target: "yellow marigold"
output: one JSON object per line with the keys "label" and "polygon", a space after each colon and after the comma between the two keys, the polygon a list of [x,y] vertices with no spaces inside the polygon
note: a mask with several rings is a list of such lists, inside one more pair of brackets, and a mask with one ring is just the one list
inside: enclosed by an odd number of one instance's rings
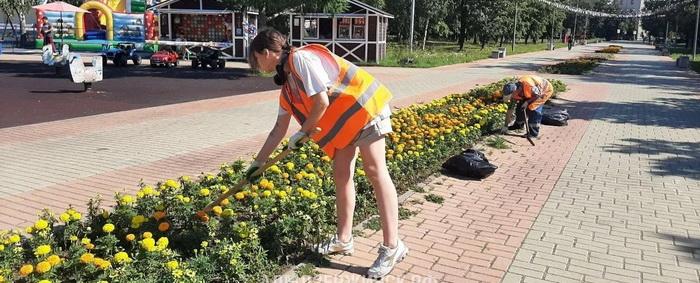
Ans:
{"label": "yellow marigold", "polygon": [[252,194],[251,192],[251,197],[256,198],[258,197],[258,193],[257,192],[253,192]]}
{"label": "yellow marigold", "polygon": [[152,233],[150,232],[145,232],[142,234],[142,238],[145,239],[152,238]]}
{"label": "yellow marigold", "polygon": [[9,240],[9,243],[13,243],[11,244],[17,243],[21,240],[20,236],[16,234],[12,235],[11,235],[8,240]]}
{"label": "yellow marigold", "polygon": [[94,259],[94,254],[90,253],[84,253],[84,254],[80,256],[80,261],[83,263],[87,264],[91,263]]}
{"label": "yellow marigold", "polygon": [[131,262],[131,258],[129,256],[126,252],[117,252],[114,257],[114,261],[117,263],[126,263]]}
{"label": "yellow marigold", "polygon": [[163,222],[159,224],[158,229],[161,232],[165,232],[170,229],[170,224],[167,222]]}
{"label": "yellow marigold", "polygon": [[34,270],[34,269],[33,265],[29,264],[25,264],[20,268],[19,272],[21,276],[27,276],[33,272]]}
{"label": "yellow marigold", "polygon": [[29,234],[33,233],[34,229],[33,226],[29,226],[25,228],[25,232],[28,234]]}
{"label": "yellow marigold", "polygon": [[91,240],[88,238],[82,238],[81,241],[82,244],[86,245],[91,243]]}
{"label": "yellow marigold", "polygon": [[184,202],[185,204],[190,202],[191,200],[191,198],[189,197],[183,197],[182,200],[183,204]]}
{"label": "yellow marigold", "polygon": [[155,251],[156,246],[155,245],[155,240],[154,240],[151,238],[147,238],[141,241],[141,247],[145,250],[151,252],[151,251]]}
{"label": "yellow marigold", "polygon": [[286,168],[289,170],[293,170],[295,166],[294,163],[290,162],[289,162],[285,164]]}
{"label": "yellow marigold", "polygon": [[70,241],[77,241],[78,239],[78,237],[74,235],[71,235],[69,238]]}
{"label": "yellow marigold", "polygon": [[157,246],[162,249],[166,248],[169,244],[169,239],[166,237],[160,237],[157,242]]}
{"label": "yellow marigold", "polygon": [[307,163],[305,167],[306,169],[307,170],[311,171],[315,168],[314,167],[312,163]]}
{"label": "yellow marigold", "polygon": [[101,258],[96,258],[93,262],[94,265],[99,268],[103,270],[105,270],[111,267],[111,263],[108,261]]}
{"label": "yellow marigold", "polygon": [[133,202],[134,201],[133,197],[127,194],[122,196],[121,196],[120,200],[120,204],[125,205],[127,205]]}
{"label": "yellow marigold", "polygon": [[48,262],[53,266],[60,264],[61,260],[61,258],[57,255],[51,255],[45,260]]}
{"label": "yellow marigold", "polygon": [[76,212],[71,214],[70,215],[72,221],[77,221],[81,219],[82,215],[79,213]]}
{"label": "yellow marigold", "polygon": [[215,206],[212,208],[212,212],[214,212],[217,216],[222,214],[223,210],[221,206]]}
{"label": "yellow marigold", "polygon": [[241,200],[245,198],[245,195],[241,192],[239,192],[234,195],[234,196],[237,200]]}
{"label": "yellow marigold", "polygon": [[263,196],[266,197],[267,197],[271,196],[271,191],[267,190],[263,192]]}
{"label": "yellow marigold", "polygon": [[53,283],[49,280],[45,279],[38,281],[38,283]]}
{"label": "yellow marigold", "polygon": [[320,159],[325,162],[330,162],[331,160],[332,159],[328,156],[324,156]]}
{"label": "yellow marigold", "polygon": [[35,250],[34,254],[37,256],[42,256],[48,254],[52,251],[52,249],[50,245],[39,245]]}
{"label": "yellow marigold", "polygon": [[109,223],[108,223],[104,225],[103,224],[102,230],[107,233],[110,233],[114,231],[115,227],[113,224]]}
{"label": "yellow marigold", "polygon": [[45,273],[51,270],[51,265],[50,263],[46,261],[41,261],[43,262],[39,262],[36,266],[36,271],[39,273]]}
{"label": "yellow marigold", "polygon": [[285,191],[280,191],[278,195],[278,197],[282,198],[283,199],[287,197],[287,192]]}
{"label": "yellow marigold", "polygon": [[49,223],[45,220],[44,219],[40,219],[35,222],[34,227],[37,230],[42,230],[48,228]]}
{"label": "yellow marigold", "polygon": [[229,199],[227,198],[223,200],[222,200],[220,204],[222,205],[220,206],[228,206],[230,203]]}
{"label": "yellow marigold", "polygon": [[135,235],[133,234],[130,234],[126,235],[126,240],[130,242],[134,240],[135,239]]}
{"label": "yellow marigold", "polygon": [[61,215],[60,213],[59,219],[63,222],[69,222],[71,218],[70,214],[66,213],[62,213]]}
{"label": "yellow marigold", "polygon": [[181,177],[180,179],[184,182],[189,182],[190,180],[190,176],[188,176],[184,175],[186,176],[181,176]]}
{"label": "yellow marigold", "polygon": [[148,196],[156,194],[155,190],[150,186],[146,186],[141,189],[141,190],[144,194],[144,195]]}
{"label": "yellow marigold", "polygon": [[0,252],[3,251],[4,251],[5,247],[3,244],[0,244]]}
{"label": "yellow marigold", "polygon": [[[181,184],[171,179],[169,179],[165,182],[165,186],[171,188],[175,189],[179,189]],[[189,177],[187,177],[187,180],[189,180]]]}
{"label": "yellow marigold", "polygon": [[174,270],[178,268],[179,266],[178,262],[174,260],[170,261],[166,263],[166,267],[170,270]]}
{"label": "yellow marigold", "polygon": [[205,196],[205,197],[210,195],[210,190],[206,188],[202,188],[204,189],[200,189],[199,194],[201,196]]}

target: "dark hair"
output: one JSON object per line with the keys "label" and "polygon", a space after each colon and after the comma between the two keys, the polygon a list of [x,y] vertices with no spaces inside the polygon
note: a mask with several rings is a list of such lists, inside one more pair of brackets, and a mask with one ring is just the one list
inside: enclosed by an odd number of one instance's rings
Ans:
{"label": "dark hair", "polygon": [[272,28],[268,28],[259,32],[254,39],[250,42],[248,57],[248,61],[252,69],[257,69],[258,65],[254,55],[255,52],[261,53],[266,49],[275,52],[280,52],[291,49],[287,41],[287,37],[278,31]]}
{"label": "dark hair", "polygon": [[42,20],[48,20],[48,17],[44,16],[43,15]]}

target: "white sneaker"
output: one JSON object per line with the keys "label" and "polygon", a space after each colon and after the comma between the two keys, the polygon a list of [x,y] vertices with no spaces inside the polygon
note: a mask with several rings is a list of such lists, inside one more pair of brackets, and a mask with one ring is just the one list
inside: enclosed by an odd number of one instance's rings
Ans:
{"label": "white sneaker", "polygon": [[408,254],[408,249],[404,243],[399,238],[396,249],[391,249],[383,245],[380,245],[378,258],[374,262],[367,272],[367,277],[374,279],[380,279],[391,273],[397,263],[403,261]]}
{"label": "white sneaker", "polygon": [[332,237],[332,238],[321,244],[317,247],[317,251],[319,254],[326,255],[336,254],[351,255],[354,253],[354,241],[351,235],[349,242],[344,242],[340,241],[337,234]]}

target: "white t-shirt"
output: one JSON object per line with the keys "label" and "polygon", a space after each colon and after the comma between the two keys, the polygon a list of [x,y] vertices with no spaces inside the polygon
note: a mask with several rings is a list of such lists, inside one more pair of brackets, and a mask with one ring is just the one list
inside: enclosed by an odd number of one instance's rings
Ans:
{"label": "white t-shirt", "polygon": [[[339,70],[336,65],[330,64],[323,60],[312,52],[301,49],[293,53],[292,60],[295,68],[298,72],[302,80],[304,91],[309,97],[328,90],[332,87],[334,82],[329,78],[337,78],[339,74]],[[391,116],[391,110],[388,103],[382,110],[379,116],[369,122],[365,129],[385,119]],[[289,115],[281,106],[279,109],[279,115]]]}

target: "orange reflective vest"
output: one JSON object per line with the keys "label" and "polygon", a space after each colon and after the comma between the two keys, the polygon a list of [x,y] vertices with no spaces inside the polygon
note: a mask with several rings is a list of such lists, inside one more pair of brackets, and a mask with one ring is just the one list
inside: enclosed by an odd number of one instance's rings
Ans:
{"label": "orange reflective vest", "polygon": [[324,46],[316,44],[311,44],[292,50],[288,58],[288,64],[291,71],[287,81],[282,87],[280,98],[280,106],[295,117],[299,124],[303,124],[313,108],[313,100],[305,93],[303,83],[300,76],[293,63],[293,54],[298,50],[310,51],[325,61],[338,67],[339,73],[333,85],[328,91],[329,105],[316,127],[321,128],[320,132],[311,136],[312,140],[317,143],[329,157],[333,158],[336,150],[344,148],[351,144],[369,122],[378,116],[392,97],[391,92],[377,80],[367,72],[348,61],[335,55]]}
{"label": "orange reflective vest", "polygon": [[538,76],[532,75],[528,75],[520,78],[519,77],[519,81],[522,86],[522,91],[517,92],[514,96],[514,99],[519,100],[526,100],[530,101],[528,108],[533,111],[542,105],[552,96],[554,91],[553,87],[549,81]]}

